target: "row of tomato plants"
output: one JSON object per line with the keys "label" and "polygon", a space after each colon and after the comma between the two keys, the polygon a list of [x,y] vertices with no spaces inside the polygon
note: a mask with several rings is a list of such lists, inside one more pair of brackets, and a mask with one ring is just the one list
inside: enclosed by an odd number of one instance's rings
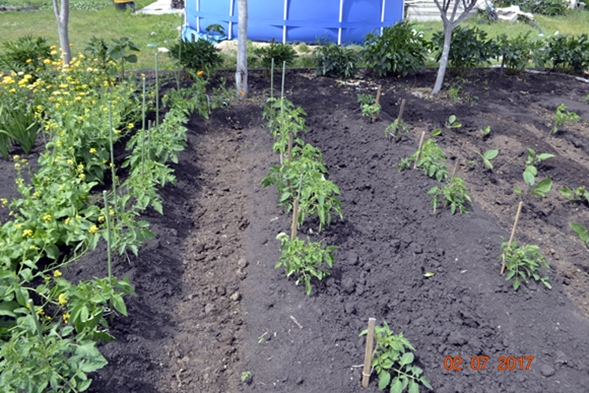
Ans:
{"label": "row of tomato plants", "polygon": [[303,141],[298,135],[307,131],[304,118],[306,114],[302,108],[296,107],[289,101],[283,97],[279,99],[270,98],[264,109],[264,117],[268,122],[268,127],[274,138],[273,150],[280,154],[280,165],[275,165],[270,168],[269,173],[262,182],[262,186],[276,185],[279,196],[279,205],[285,206],[286,214],[292,213],[292,221],[291,236],[283,232],[276,237],[281,243],[281,256],[275,268],[284,267],[288,278],[292,275],[297,276],[296,284],[304,282],[306,294],[310,294],[312,289],[311,282],[313,278],[321,280],[330,274],[329,268],[333,267],[335,246],[326,246],[320,242],[313,242],[308,236],[305,241],[298,238],[297,229],[308,218],[316,216],[319,220],[318,231],[330,224],[334,213],[343,219],[341,203],[337,196],[341,190],[331,181],[326,179],[327,170],[323,159],[321,150]]}
{"label": "row of tomato plants", "polygon": [[[161,123],[151,127],[145,127],[145,114],[154,99],[154,92],[147,93],[145,78],[141,89],[134,76],[127,80],[115,80],[115,64],[102,65],[80,54],[67,67],[54,58],[44,59],[45,69],[35,74],[13,73],[4,77],[0,83],[0,98],[4,104],[33,112],[36,124],[42,125],[46,145],[38,160],[38,170],[31,174],[26,158],[13,156],[17,174],[16,185],[21,197],[2,201],[10,210],[11,219],[0,227],[0,387],[3,392],[82,392],[90,386],[92,380],[86,375],[103,367],[107,362],[96,347],[96,342],[114,339],[108,332],[108,322],[117,314],[128,315],[123,296],[134,293],[128,278],[118,279],[111,274],[110,249],[124,255],[128,250],[137,255],[139,246],[152,235],[147,222],[140,219],[140,215],[149,205],[162,214],[162,199],[156,190],[175,180],[169,161],[178,162],[178,152],[184,149],[187,129],[183,126],[194,109],[206,114],[205,81],[200,78],[188,89],[174,91],[163,98],[169,109]],[[62,276],[60,269],[77,261],[88,252],[96,248],[101,237],[106,241],[109,252],[108,277],[91,279],[74,284]],[[129,174],[123,182],[117,175],[113,146],[127,138],[127,156],[121,166],[129,168]],[[28,170],[30,181],[23,179]],[[104,196],[96,192],[102,187]]]}

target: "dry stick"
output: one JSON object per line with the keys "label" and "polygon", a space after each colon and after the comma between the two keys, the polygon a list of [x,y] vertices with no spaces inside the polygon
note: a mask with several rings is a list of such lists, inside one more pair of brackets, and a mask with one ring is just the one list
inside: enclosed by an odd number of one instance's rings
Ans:
{"label": "dry stick", "polygon": [[[377,108],[378,108],[381,94],[381,85],[379,85],[378,88],[375,102],[374,107]],[[377,114],[375,111],[372,116],[371,122],[374,123],[376,119]]]}
{"label": "dry stick", "polygon": [[362,386],[367,389],[369,382],[370,374],[372,359],[373,346],[375,326],[375,318],[369,318],[367,336],[365,354],[364,365],[362,375]]}
{"label": "dry stick", "polygon": [[293,212],[291,228],[291,240],[296,238],[297,236],[297,232],[298,214],[299,200],[295,198],[293,205]]}
{"label": "dry stick", "polygon": [[416,157],[414,163],[413,169],[416,169],[418,160],[420,155],[423,142],[425,134],[425,130],[423,133],[422,131],[422,135],[420,139],[420,140]]}
{"label": "dry stick", "polygon": [[271,79],[270,83],[271,85],[270,92],[271,98],[274,98],[274,58],[272,58],[271,63]]}
{"label": "dry stick", "polygon": [[402,99],[400,108],[398,118],[399,124],[402,119],[403,114],[405,105],[406,104],[406,100],[404,99]]}
{"label": "dry stick", "polygon": [[[508,250],[510,248],[513,241],[521,212],[523,204],[522,200],[521,202],[520,200],[518,207],[515,219],[510,238],[507,247]],[[503,261],[503,262],[500,274],[503,274],[505,270],[506,266],[505,258],[505,254],[502,255]]]}

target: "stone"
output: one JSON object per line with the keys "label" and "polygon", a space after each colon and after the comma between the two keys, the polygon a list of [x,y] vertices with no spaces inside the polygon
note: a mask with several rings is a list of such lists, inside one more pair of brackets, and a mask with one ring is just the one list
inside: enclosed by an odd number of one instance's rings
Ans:
{"label": "stone", "polygon": [[344,293],[349,294],[350,294],[354,291],[355,287],[355,283],[353,278],[350,277],[344,278],[341,283],[341,287]]}
{"label": "stone", "polygon": [[205,307],[205,314],[210,314],[211,312],[215,310],[215,305],[212,303],[208,303]]}
{"label": "stone", "polygon": [[230,296],[230,299],[233,301],[239,301],[241,298],[241,294],[238,292],[236,292],[234,293]]}
{"label": "stone", "polygon": [[555,373],[555,369],[549,365],[542,365],[540,370],[543,376],[546,377],[550,377],[554,375]]}
{"label": "stone", "polygon": [[461,333],[457,332],[452,332],[447,339],[449,344],[454,345],[461,346],[467,343],[468,341]]}

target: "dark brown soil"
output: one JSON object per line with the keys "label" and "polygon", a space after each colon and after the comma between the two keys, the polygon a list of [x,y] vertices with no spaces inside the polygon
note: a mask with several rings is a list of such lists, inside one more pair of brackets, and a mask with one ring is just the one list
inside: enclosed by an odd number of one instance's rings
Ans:
{"label": "dark brown soil", "polygon": [[[447,77],[447,82],[460,88],[457,96],[428,99],[427,91],[435,81],[434,69],[409,78],[378,80],[364,78],[346,84],[300,71],[288,72],[286,97],[307,111],[308,133],[303,138],[323,151],[330,179],[340,187],[345,221],[338,220],[317,236],[317,221],[309,220],[300,233],[339,247],[331,277],[315,284],[311,296],[274,266],[280,255],[276,235],[289,229],[288,218],[277,204],[276,190],[259,186],[269,167],[278,162],[260,114],[271,83],[263,74],[250,75],[253,97],[216,114],[208,122],[194,116],[189,123],[188,147],[175,167],[178,184],[161,190],[165,198],[164,217],[150,210],[146,215],[157,237],[142,248],[138,258],[118,258],[115,269],[117,277],[129,276],[138,295],[127,299],[130,317],[115,319],[111,332],[119,340],[100,346],[110,364],[95,375],[91,393],[260,392],[303,392],[307,393],[377,391],[374,380],[366,391],[360,385],[365,339],[358,336],[371,316],[388,323],[394,332],[403,332],[415,347],[416,361],[429,377],[436,392],[586,392],[589,385],[589,253],[567,224],[572,220],[589,226],[589,205],[585,202],[570,202],[555,190],[563,186],[589,185],[589,106],[583,101],[589,92],[589,85],[568,76],[524,74],[516,77],[479,69],[462,78]],[[500,242],[509,236],[519,198],[512,188],[522,186],[527,147],[557,155],[539,165],[539,177],[551,177],[556,185],[546,198],[527,197],[516,235],[523,243],[539,245],[549,262],[550,290],[531,282],[515,292],[500,273]],[[474,202],[471,215],[453,215],[445,208],[434,214],[427,191],[437,183],[417,170],[398,172],[395,165],[416,150],[420,134],[441,127],[452,113],[464,125],[436,137],[449,158],[448,168],[464,178]],[[103,245],[66,273],[73,280],[107,274]],[[383,86],[381,117],[374,125],[361,116],[355,94],[374,93],[378,84]],[[407,100],[404,117],[412,132],[395,143],[384,138],[384,129],[396,118],[402,98]],[[550,133],[556,107],[562,103],[583,117],[580,124],[562,128],[555,136]],[[529,370],[498,371],[500,357],[535,356]],[[1,165],[0,197],[14,197],[12,165]],[[493,171],[485,168],[475,152],[499,148]],[[443,364],[445,356],[463,357],[464,371],[446,371]],[[480,354],[491,357],[484,372],[468,369],[470,359]],[[478,130],[490,124],[492,133],[484,139]],[[252,373],[245,383],[240,382],[243,372]]]}

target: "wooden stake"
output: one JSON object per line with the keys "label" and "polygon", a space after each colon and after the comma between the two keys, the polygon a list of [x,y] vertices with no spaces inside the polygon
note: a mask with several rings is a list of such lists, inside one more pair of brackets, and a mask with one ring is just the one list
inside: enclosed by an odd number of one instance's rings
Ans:
{"label": "wooden stake", "polygon": [[[520,201],[518,207],[515,219],[510,238],[508,244],[507,248],[509,249],[514,239],[515,234],[518,223],[522,208],[524,202]],[[505,270],[506,266],[505,258],[505,254],[503,254],[502,259],[503,257],[503,262],[500,274],[503,274]]]}
{"label": "wooden stake", "polygon": [[422,132],[422,136],[421,136],[420,140],[416,157],[414,164],[413,169],[416,169],[420,154],[424,138],[425,134],[425,132],[426,131]]}
{"label": "wooden stake", "polygon": [[[374,106],[376,109],[379,105],[380,98],[381,94],[381,85],[379,85],[378,88],[375,102]],[[372,116],[371,122],[374,123],[376,119],[377,114],[375,111]]]}
{"label": "wooden stake", "polygon": [[405,105],[406,104],[406,100],[404,99],[402,99],[400,108],[398,118],[397,118],[399,122],[400,123],[402,119],[403,114]]}
{"label": "wooden stake", "polygon": [[293,205],[293,212],[291,228],[291,240],[297,237],[297,232],[298,216],[298,212],[299,200],[295,198]]}
{"label": "wooden stake", "polygon": [[362,375],[362,387],[367,388],[369,383],[370,373],[372,360],[373,346],[375,326],[375,318],[369,318],[367,336],[365,354],[364,365]]}

